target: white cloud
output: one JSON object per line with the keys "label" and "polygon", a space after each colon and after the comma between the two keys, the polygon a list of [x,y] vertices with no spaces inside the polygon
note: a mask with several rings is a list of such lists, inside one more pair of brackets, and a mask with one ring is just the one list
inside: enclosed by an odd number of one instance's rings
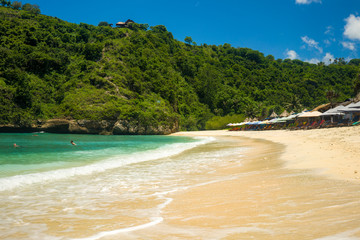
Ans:
{"label": "white cloud", "polygon": [[317,3],[321,3],[321,0],[296,0],[296,4],[309,4],[314,2]]}
{"label": "white cloud", "polygon": [[330,26],[326,27],[326,29],[325,34],[329,35],[333,35],[333,30],[334,30],[332,26]]}
{"label": "white cloud", "polygon": [[331,53],[326,53],[324,57],[323,56],[322,60],[316,59],[318,58],[313,58],[309,60],[310,59],[308,59],[304,61],[310,63],[314,64],[317,64],[321,62],[322,62],[326,65],[328,65],[333,62],[335,58],[334,57]]}
{"label": "white cloud", "polygon": [[320,62],[320,60],[315,58],[313,58],[309,60],[305,60],[305,62],[312,63],[312,64],[316,64]]}
{"label": "white cloud", "polygon": [[319,48],[319,43],[312,39],[307,36],[303,36],[305,37],[301,37],[302,41],[306,43],[310,48],[314,48],[318,50],[321,54],[323,51],[323,50],[320,46]]}
{"label": "white cloud", "polygon": [[355,49],[355,44],[351,42],[341,42],[341,43],[343,47],[348,49],[352,51],[356,50]]}
{"label": "white cloud", "polygon": [[328,38],[330,39],[326,39],[322,42],[324,42],[326,46],[330,46],[333,42],[336,42],[336,39],[334,38]]}
{"label": "white cloud", "polygon": [[355,40],[360,40],[360,17],[356,17],[356,16],[352,14],[351,13],[349,17],[345,19],[346,23],[345,27],[344,36],[345,36],[350,39]]}
{"label": "white cloud", "polygon": [[293,50],[289,50],[290,51],[287,51],[286,55],[288,56],[286,57],[292,60],[300,58],[299,57],[297,53]]}
{"label": "white cloud", "polygon": [[330,40],[326,39],[325,41],[324,39],[324,43],[329,46],[330,44],[331,46],[331,44]]}
{"label": "white cloud", "polygon": [[330,53],[325,53],[327,54],[323,57],[322,62],[323,62],[327,65],[331,63],[334,59],[334,56]]}

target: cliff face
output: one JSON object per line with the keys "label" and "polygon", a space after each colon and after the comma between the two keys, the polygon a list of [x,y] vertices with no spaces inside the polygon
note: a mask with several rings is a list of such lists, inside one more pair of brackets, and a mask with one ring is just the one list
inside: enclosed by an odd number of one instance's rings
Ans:
{"label": "cliff face", "polygon": [[78,120],[56,119],[52,119],[44,122],[39,121],[27,126],[23,126],[11,124],[5,125],[0,125],[0,132],[34,132],[43,131],[51,133],[78,134],[89,134],[112,135],[165,135],[173,133],[178,131],[178,124],[171,124],[164,126],[159,126],[155,127],[151,126],[145,126],[139,123],[135,122],[130,122],[125,120],[113,121],[109,121],[103,120],[99,121],[91,120]]}

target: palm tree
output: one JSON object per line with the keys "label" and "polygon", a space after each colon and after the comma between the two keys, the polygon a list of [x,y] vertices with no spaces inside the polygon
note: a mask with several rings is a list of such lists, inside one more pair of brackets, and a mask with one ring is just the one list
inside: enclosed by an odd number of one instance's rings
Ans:
{"label": "palm tree", "polygon": [[252,102],[251,102],[246,105],[245,110],[244,112],[246,116],[252,118],[256,117],[259,113],[259,109],[258,106],[257,106]]}
{"label": "palm tree", "polygon": [[300,100],[296,95],[292,95],[287,103],[285,104],[286,108],[286,109],[295,111],[296,112],[300,112],[303,107],[300,102]]}
{"label": "palm tree", "polygon": [[339,93],[334,90],[330,89],[332,90],[327,90],[326,93],[326,97],[330,103],[331,107],[334,107],[336,100],[339,96]]}
{"label": "palm tree", "polygon": [[356,79],[355,77],[354,86],[354,96],[357,96],[358,93],[360,93],[360,73],[357,77]]}

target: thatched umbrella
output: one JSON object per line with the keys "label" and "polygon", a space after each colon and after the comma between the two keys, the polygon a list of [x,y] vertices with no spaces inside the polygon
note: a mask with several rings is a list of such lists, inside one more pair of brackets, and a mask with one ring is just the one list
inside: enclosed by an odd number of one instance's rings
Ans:
{"label": "thatched umbrella", "polygon": [[269,118],[277,118],[279,116],[273,111],[271,115],[270,114]]}
{"label": "thatched umbrella", "polygon": [[283,113],[280,114],[280,117],[288,117],[290,114],[285,110],[284,109]]}

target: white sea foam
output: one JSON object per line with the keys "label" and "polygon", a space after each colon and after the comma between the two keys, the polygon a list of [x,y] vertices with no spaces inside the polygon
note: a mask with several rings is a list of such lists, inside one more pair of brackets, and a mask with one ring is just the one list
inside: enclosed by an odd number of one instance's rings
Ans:
{"label": "white sea foam", "polygon": [[320,238],[319,238],[313,240],[340,240],[338,239],[345,240],[360,240],[360,238],[353,235],[359,233],[360,229],[360,228],[357,228],[355,229],[344,232],[333,235]]}
{"label": "white sea foam", "polygon": [[152,221],[145,224],[140,225],[126,228],[117,229],[117,230],[101,232],[95,235],[89,237],[83,238],[79,238],[75,240],[95,240],[108,236],[119,234],[119,233],[130,232],[146,228],[156,225],[163,221],[163,218],[161,217],[156,217],[158,218],[153,218]]}
{"label": "white sea foam", "polygon": [[198,138],[199,141],[190,143],[178,143],[165,145],[157,149],[133,154],[114,157],[106,160],[85,166],[54,170],[45,172],[20,175],[2,178],[0,180],[0,191],[12,190],[12,189],[26,185],[41,183],[45,183],[51,181],[61,180],[77,176],[88,175],[94,174],[121,167],[126,165],[154,160],[168,157],[179,154],[185,151],[210,142],[214,141],[214,138]]}

